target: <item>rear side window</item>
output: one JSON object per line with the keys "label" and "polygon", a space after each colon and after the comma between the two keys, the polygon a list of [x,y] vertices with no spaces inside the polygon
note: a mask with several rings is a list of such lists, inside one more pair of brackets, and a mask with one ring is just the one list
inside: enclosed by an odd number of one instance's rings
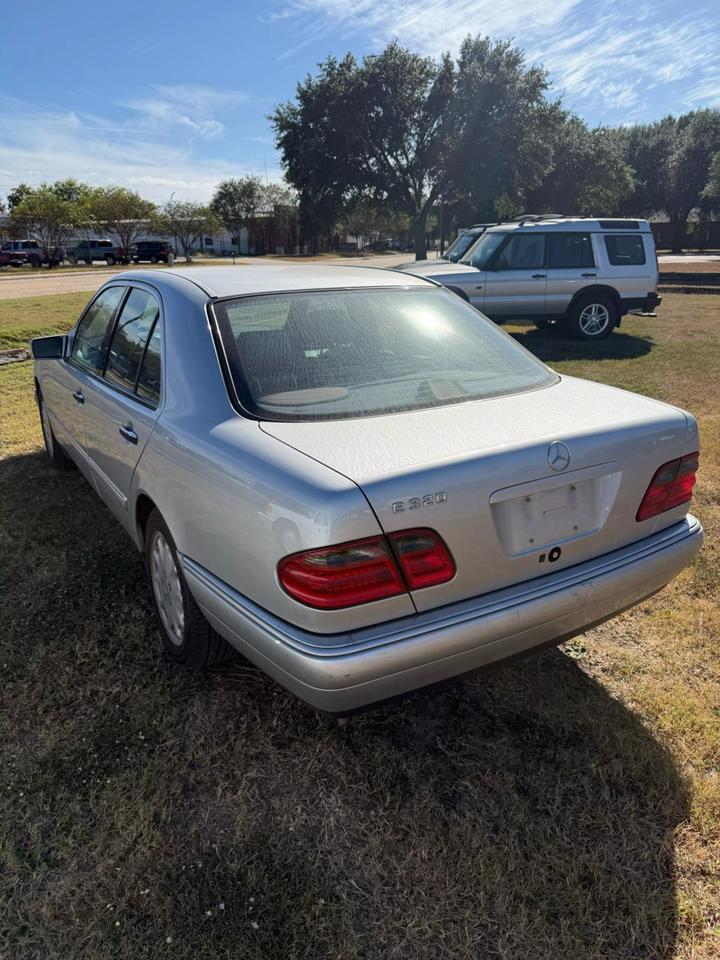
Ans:
{"label": "rear side window", "polygon": [[557,233],[549,235],[549,268],[570,268],[591,267],[595,266],[590,233]]}
{"label": "rear side window", "polygon": [[155,323],[142,360],[137,386],[137,392],[138,396],[154,405],[158,405],[160,398],[161,374],[161,326],[158,318]]}
{"label": "rear side window", "polygon": [[113,316],[125,292],[125,288],[117,286],[109,288],[101,293],[92,303],[81,320],[75,335],[71,358],[80,365],[91,371],[101,371],[105,363],[108,329]]}
{"label": "rear side window", "polygon": [[545,262],[545,235],[515,232],[500,252],[494,264],[498,270],[514,270],[542,268]]}
{"label": "rear side window", "polygon": [[159,306],[157,300],[148,292],[134,288],[130,293],[117,320],[110,345],[105,375],[106,379],[116,384],[129,392],[134,392],[145,350],[159,314]]}
{"label": "rear side window", "polygon": [[608,235],[604,237],[609,261],[611,265],[620,266],[642,265],[646,263],[646,259],[642,235]]}

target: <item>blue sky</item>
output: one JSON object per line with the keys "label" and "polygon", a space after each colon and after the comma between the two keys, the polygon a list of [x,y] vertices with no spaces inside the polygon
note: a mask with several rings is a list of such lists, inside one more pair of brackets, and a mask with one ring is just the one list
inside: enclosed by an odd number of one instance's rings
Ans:
{"label": "blue sky", "polygon": [[207,200],[220,177],[254,172],[276,180],[281,174],[267,115],[279,101],[292,96],[296,82],[329,54],[376,52],[392,37],[426,54],[456,49],[464,34],[478,32],[513,40],[526,51],[529,62],[542,62],[550,73],[553,91],[591,123],[618,124],[720,103],[720,13],[717,0],[523,0],[264,0],[215,0],[214,4],[194,0],[77,4],[44,1],[13,4],[0,29],[0,196],[21,180],[33,183],[72,175],[92,183],[120,183],[158,201],[171,196]]}

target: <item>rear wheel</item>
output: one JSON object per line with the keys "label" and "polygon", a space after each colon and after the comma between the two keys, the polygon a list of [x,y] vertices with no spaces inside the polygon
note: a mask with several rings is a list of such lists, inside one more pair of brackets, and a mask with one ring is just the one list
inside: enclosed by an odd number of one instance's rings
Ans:
{"label": "rear wheel", "polygon": [[47,455],[52,465],[59,469],[69,469],[73,467],[73,463],[58,443],[53,432],[47,408],[41,395],[39,395],[38,401],[42,433]]}
{"label": "rear wheel", "polygon": [[159,512],[153,508],[148,518],[145,528],[145,562],[156,613],[163,637],[166,652],[173,661],[190,669],[198,669],[231,659],[234,652],[232,647],[214,631],[203,615],[188,588],[181,569],[173,539]]}
{"label": "rear wheel", "polygon": [[152,255],[150,258],[150,262],[155,265],[158,261],[158,257],[156,255]]}
{"label": "rear wheel", "polygon": [[111,266],[115,264],[116,260],[114,256],[112,255],[108,255],[105,257],[105,261],[108,266]]}
{"label": "rear wheel", "polygon": [[572,305],[565,321],[564,328],[569,335],[579,339],[588,340],[599,340],[608,336],[617,324],[619,318],[617,305],[614,300],[606,296],[586,297]]}

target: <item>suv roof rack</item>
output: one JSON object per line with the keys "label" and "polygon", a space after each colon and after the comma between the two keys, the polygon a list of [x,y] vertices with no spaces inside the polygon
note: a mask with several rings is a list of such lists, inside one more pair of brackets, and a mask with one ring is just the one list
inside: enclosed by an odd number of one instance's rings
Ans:
{"label": "suv roof rack", "polygon": [[[579,218],[581,215],[574,213],[563,214],[550,212],[541,214],[526,214],[513,218],[506,222],[515,223],[521,225],[527,222],[538,222],[546,220],[568,219]],[[594,219],[592,218],[584,218],[587,219]]]}

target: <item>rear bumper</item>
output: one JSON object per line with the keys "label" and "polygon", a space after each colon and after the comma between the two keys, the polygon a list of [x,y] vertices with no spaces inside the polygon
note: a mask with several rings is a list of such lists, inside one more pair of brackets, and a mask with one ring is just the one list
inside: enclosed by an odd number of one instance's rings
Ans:
{"label": "rear bumper", "polygon": [[450,679],[543,645],[571,637],[629,607],[660,590],[689,563],[702,545],[703,531],[699,522],[689,514],[684,520],[644,540],[588,562],[516,586],[401,619],[339,635],[317,635],[298,629],[255,605],[187,557],[181,555],[183,570],[193,595],[214,628],[250,660],[310,705],[331,713],[347,713],[439,681]]}
{"label": "rear bumper", "polygon": [[646,313],[653,313],[661,303],[663,298],[655,292],[649,292],[645,297],[631,298],[622,298],[620,302],[623,315],[629,312],[640,311]]}

